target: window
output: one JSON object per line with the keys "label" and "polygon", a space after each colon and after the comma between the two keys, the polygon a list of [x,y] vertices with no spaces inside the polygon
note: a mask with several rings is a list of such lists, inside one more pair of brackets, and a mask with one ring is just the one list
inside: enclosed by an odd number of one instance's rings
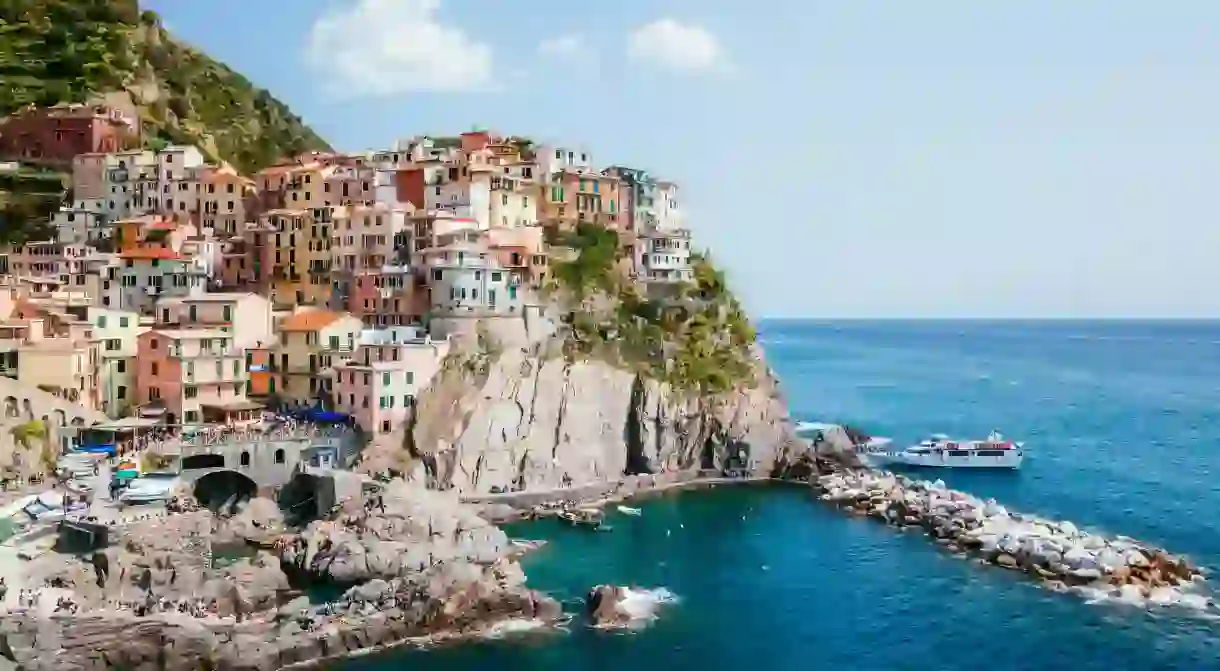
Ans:
{"label": "window", "polygon": [[284,449],[280,448],[275,451],[274,456],[274,462],[277,464],[281,464],[285,463],[285,453]]}
{"label": "window", "polygon": [[240,466],[245,467],[249,467],[251,463],[251,457],[249,451],[242,451],[240,458]]}
{"label": "window", "polygon": [[190,399],[195,399],[198,395],[198,388],[192,385],[184,386],[184,394],[185,398]]}
{"label": "window", "polygon": [[491,281],[494,282],[500,282],[501,280],[501,273],[499,272],[492,272],[491,275]]}
{"label": "window", "polygon": [[387,433],[391,432],[390,421],[386,420],[382,422],[382,432]]}
{"label": "window", "polygon": [[386,397],[382,396],[383,397],[379,397],[379,407],[382,409],[388,408],[387,407]]}
{"label": "window", "polygon": [[97,326],[100,330],[106,328],[106,318],[104,315],[98,317]]}
{"label": "window", "polygon": [[150,368],[151,375],[156,376],[158,373],[158,363],[155,362],[151,363]]}
{"label": "window", "polygon": [[216,361],[215,366],[216,376],[218,379],[223,377],[223,363],[220,361]]}
{"label": "window", "polygon": [[105,342],[105,347],[107,351],[116,351],[120,349],[121,343],[120,339],[107,339]]}
{"label": "window", "polygon": [[127,328],[129,325],[129,318],[127,317],[121,317],[120,320],[120,327],[123,328]]}
{"label": "window", "polygon": [[150,387],[148,391],[150,401],[151,400],[157,400],[161,397],[160,393],[159,388],[155,387]]}
{"label": "window", "polygon": [[121,373],[126,373],[126,362],[122,360],[118,360],[116,364],[116,372]]}
{"label": "window", "polygon": [[232,321],[232,306],[226,305],[222,307],[222,317],[224,321],[228,322]]}
{"label": "window", "polygon": [[340,340],[339,336],[329,336],[329,349],[334,350],[339,349],[340,344]]}
{"label": "window", "polygon": [[405,374],[406,382],[409,385],[414,383],[413,372],[408,370]]}
{"label": "window", "polygon": [[189,321],[198,321],[197,308],[194,304],[189,307]]}
{"label": "window", "polygon": [[127,398],[127,387],[121,385],[117,387],[116,394],[118,398],[123,399]]}
{"label": "window", "polygon": [[188,423],[193,423],[198,422],[199,419],[198,412],[192,410],[185,413],[185,421]]}
{"label": "window", "polygon": [[234,360],[232,365],[233,371],[233,377],[240,377],[240,368],[241,364],[239,360]]}

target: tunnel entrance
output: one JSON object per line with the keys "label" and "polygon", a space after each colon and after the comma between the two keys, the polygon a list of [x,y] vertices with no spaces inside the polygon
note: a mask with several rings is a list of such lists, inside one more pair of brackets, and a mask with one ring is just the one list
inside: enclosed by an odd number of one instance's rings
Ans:
{"label": "tunnel entrance", "polygon": [[199,504],[215,513],[227,515],[235,513],[238,504],[254,497],[257,493],[257,484],[248,477],[235,471],[222,470],[203,475],[195,484],[193,493]]}

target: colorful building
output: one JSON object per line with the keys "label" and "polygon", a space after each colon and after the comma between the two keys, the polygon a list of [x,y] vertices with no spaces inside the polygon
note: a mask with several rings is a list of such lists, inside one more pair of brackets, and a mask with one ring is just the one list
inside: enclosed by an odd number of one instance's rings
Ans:
{"label": "colorful building", "polygon": [[352,357],[362,328],[361,320],[349,314],[317,309],[306,309],[296,312],[279,323],[277,330],[280,338],[278,367],[280,395],[294,405],[307,406],[327,397],[331,391],[329,382],[321,375],[335,364]]}
{"label": "colorful building", "polygon": [[244,351],[235,346],[232,335],[220,329],[154,329],[138,336],[137,397],[141,415],[148,417],[163,417],[166,424],[194,424],[204,421],[204,412],[226,414],[250,413],[246,390],[247,377]]}
{"label": "colorful building", "polygon": [[98,349],[99,355],[98,378],[100,409],[109,416],[116,418],[123,416],[135,403],[136,358],[138,351],[138,336],[149,329],[141,324],[141,318],[137,313],[91,306],[87,312],[88,320],[92,325],[94,335],[99,342]]}
{"label": "colorful building", "polygon": [[335,409],[353,416],[357,423],[366,433],[375,437],[390,433],[407,420],[418,396],[429,384],[440,369],[443,360],[450,350],[448,341],[421,340],[395,343],[376,337],[377,331],[372,337],[366,336],[367,344],[362,344],[350,360],[335,367]]}

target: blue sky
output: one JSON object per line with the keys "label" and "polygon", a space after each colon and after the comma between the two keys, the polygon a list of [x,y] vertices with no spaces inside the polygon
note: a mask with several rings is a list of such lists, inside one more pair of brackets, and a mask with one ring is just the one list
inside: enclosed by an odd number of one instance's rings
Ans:
{"label": "blue sky", "polygon": [[598,162],[637,165],[679,182],[692,229],[721,263],[755,316],[1220,316],[1220,85],[1220,3],[1184,0],[1161,4],[1047,0],[972,2],[888,0],[669,0],[599,3],[484,0],[145,0],[176,34],[239,70],[283,100],[338,149],[386,148],[397,137],[485,128],[589,146]]}

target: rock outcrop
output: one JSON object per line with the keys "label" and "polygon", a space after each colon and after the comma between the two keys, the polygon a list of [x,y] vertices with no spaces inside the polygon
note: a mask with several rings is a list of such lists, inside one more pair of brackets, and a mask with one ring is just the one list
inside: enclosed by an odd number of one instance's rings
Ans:
{"label": "rock outcrop", "polygon": [[[65,597],[82,607],[78,613],[19,611],[0,617],[0,656],[32,671],[44,669],[274,669],[301,662],[322,660],[420,637],[473,635],[507,619],[524,619],[553,624],[563,615],[559,602],[528,589],[514,549],[502,531],[481,519],[453,493],[432,492],[397,481],[363,500],[349,501],[335,519],[315,522],[300,533],[280,535],[274,553],[264,551],[222,567],[212,566],[209,549],[182,542],[214,529],[211,514],[204,511],[140,525],[110,550],[110,577],[99,587],[88,563],[64,558],[53,597]],[[289,583],[290,574],[327,586],[348,586],[343,597],[315,604]],[[265,503],[251,502],[243,522],[271,522],[275,516]],[[192,616],[174,604],[202,607],[207,617]]]}
{"label": "rock outcrop", "polygon": [[664,384],[598,360],[568,361],[542,344],[483,357],[452,358],[420,401],[399,445],[381,446],[366,453],[363,468],[368,472],[397,472],[438,489],[454,488],[464,494],[553,489],[613,481],[628,475],[697,470],[738,470],[766,476],[804,451],[803,442],[796,437],[777,381],[758,357],[756,383],[713,398],[679,393]]}

